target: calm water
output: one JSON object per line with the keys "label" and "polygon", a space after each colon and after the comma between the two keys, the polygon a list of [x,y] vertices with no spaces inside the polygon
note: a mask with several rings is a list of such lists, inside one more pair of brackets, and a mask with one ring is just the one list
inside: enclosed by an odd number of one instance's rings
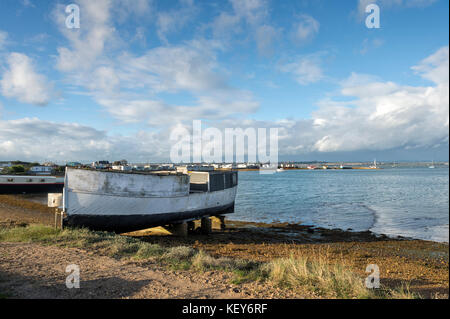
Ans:
{"label": "calm water", "polygon": [[232,218],[238,220],[265,222],[279,221],[286,222],[293,222],[329,228],[351,229],[355,231],[370,230],[377,233],[395,236],[396,235],[443,242],[449,242],[449,168],[399,168],[397,169],[369,170],[301,170],[287,171],[270,175],[261,175],[257,172],[239,172],[239,188],[236,200],[236,212]]}

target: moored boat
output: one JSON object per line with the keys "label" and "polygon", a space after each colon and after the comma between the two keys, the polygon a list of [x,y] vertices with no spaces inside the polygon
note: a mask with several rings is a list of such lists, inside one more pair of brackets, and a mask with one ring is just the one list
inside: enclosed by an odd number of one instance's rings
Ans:
{"label": "moored boat", "polygon": [[0,194],[12,194],[35,193],[62,192],[64,185],[64,177],[46,176],[24,175],[0,175]]}
{"label": "moored boat", "polygon": [[216,216],[233,213],[238,181],[238,173],[234,171],[219,171],[197,172],[155,172],[149,173],[127,172],[116,172],[67,168],[63,196],[63,210],[66,215],[64,225],[70,226],[87,227],[91,229],[120,232],[125,232],[193,220],[209,216]]}

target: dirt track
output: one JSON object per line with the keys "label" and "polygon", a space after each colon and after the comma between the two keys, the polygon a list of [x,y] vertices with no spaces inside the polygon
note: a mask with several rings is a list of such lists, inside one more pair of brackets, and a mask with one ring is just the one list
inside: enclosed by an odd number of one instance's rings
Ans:
{"label": "dirt track", "polygon": [[[221,272],[210,272],[204,273],[189,271],[174,271],[163,269],[154,264],[109,258],[77,249],[61,248],[32,244],[0,243],[0,291],[8,297],[19,298],[84,298],[134,298],[157,299],[167,298],[176,299],[191,298],[195,299],[274,298],[287,298],[296,296],[264,284],[251,283],[237,286],[230,283],[231,275]],[[76,264],[80,269],[80,289],[68,289],[65,284],[66,278],[69,274],[65,272],[67,265]]]}

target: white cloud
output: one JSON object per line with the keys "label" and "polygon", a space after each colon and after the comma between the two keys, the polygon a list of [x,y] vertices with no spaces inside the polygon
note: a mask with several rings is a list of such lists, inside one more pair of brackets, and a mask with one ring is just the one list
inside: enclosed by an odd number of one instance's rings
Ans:
{"label": "white cloud", "polygon": [[266,0],[230,0],[235,13],[238,16],[245,19],[249,24],[256,24],[260,23],[262,19],[266,17],[268,13],[268,4]]}
{"label": "white cloud", "polygon": [[315,36],[316,36],[319,31],[320,27],[320,23],[315,19],[313,17],[306,14],[300,14],[298,17],[298,22],[294,23],[293,30],[293,37],[294,41],[298,44],[302,44],[310,40]]}
{"label": "white cloud", "polygon": [[52,89],[46,78],[42,75],[36,72],[31,59],[26,55],[19,53],[10,53],[7,59],[8,68],[3,74],[0,84],[1,91],[4,96],[8,98],[14,98],[22,102],[39,105],[45,105],[49,103]]}
{"label": "white cloud", "polygon": [[[266,128],[279,127],[279,152],[280,156],[342,152],[402,150],[423,148],[448,147],[449,139],[449,91],[448,76],[442,76],[441,70],[448,66],[448,48],[444,47],[420,62],[414,69],[420,76],[435,81],[434,86],[407,86],[382,80],[376,77],[354,73],[342,81],[340,93],[334,98],[324,99],[318,103],[318,110],[312,114],[312,119],[293,119],[258,121],[241,118],[230,118],[228,115],[247,107],[242,96],[238,100],[220,101],[221,105],[210,97],[200,96],[195,106],[173,106],[160,101],[140,100],[101,100],[105,108],[111,108],[111,113],[130,122],[143,120],[161,124],[159,132],[141,132],[128,136],[113,136],[93,128],[76,124],[44,121],[38,119],[0,120],[0,159],[21,158],[27,160],[39,160],[43,159],[84,161],[103,158],[110,160],[125,158],[135,161],[163,161],[168,160],[170,152],[169,138],[172,127],[178,125],[186,119],[190,121],[194,118],[209,118],[208,125],[221,129],[241,127]],[[229,109],[222,107],[229,102]],[[189,129],[190,123],[182,123]],[[222,110],[223,114],[218,114],[216,110]]]}
{"label": "white cloud", "polygon": [[[159,121],[152,120],[156,109],[163,114],[168,114],[162,110],[186,110],[192,114],[203,115],[211,118],[226,114],[222,109],[230,109],[229,105],[240,104],[242,114],[256,106],[249,93],[229,86],[226,70],[222,69],[217,61],[217,52],[223,48],[218,41],[194,40],[178,45],[165,45],[151,49],[140,55],[131,54],[114,29],[113,21],[117,14],[113,8],[118,0],[102,0],[94,3],[86,0],[80,0],[83,17],[83,27],[77,31],[62,28],[61,31],[69,41],[70,47],[60,47],[57,68],[67,74],[66,82],[87,89],[89,94],[114,117],[125,122],[139,121],[153,125],[160,125]],[[156,24],[161,38],[165,39],[166,35],[180,27],[185,23],[181,15],[188,13],[191,17],[196,11],[192,1],[182,0],[178,10],[159,13]],[[162,93],[177,94],[189,94],[199,102],[194,107],[174,106],[159,101],[157,95]],[[208,99],[214,103],[207,107],[200,101]],[[164,21],[167,17],[171,21]]]}
{"label": "white cloud", "polygon": [[322,57],[324,53],[320,52],[319,53],[298,57],[294,62],[283,65],[280,69],[283,72],[292,74],[297,82],[302,85],[306,85],[318,82],[322,80],[324,76],[321,64],[322,64]]}
{"label": "white cloud", "polygon": [[197,11],[194,5],[193,1],[180,1],[181,7],[177,9],[174,9],[167,11],[157,13],[157,32],[158,36],[163,43],[168,43],[167,36],[169,34],[180,30],[190,21],[194,18]]}
{"label": "white cloud", "polygon": [[232,8],[232,12],[221,12],[212,23],[212,29],[214,37],[218,39],[230,41],[231,37],[240,34],[244,36],[246,40],[251,39],[257,43],[258,53],[265,55],[272,55],[273,45],[281,33],[281,29],[270,24],[269,17],[269,4],[267,0],[229,0]]}
{"label": "white cloud", "polygon": [[198,97],[196,104],[191,106],[177,105],[171,105],[162,101],[146,100],[134,100],[128,101],[116,99],[117,100],[105,99],[99,100],[99,103],[112,115],[117,119],[127,123],[145,122],[154,127],[167,127],[174,124],[181,124],[192,123],[194,119],[221,120],[242,114],[254,112],[259,107],[258,103],[252,100],[251,94],[246,94],[243,92],[232,98],[224,96],[202,96]]}
{"label": "white cloud", "polygon": [[429,57],[424,60],[418,65],[411,68],[418,73],[423,77],[437,84],[448,85],[449,81],[449,47],[447,46],[440,49],[435,53]]}
{"label": "white cloud", "polygon": [[20,159],[32,161],[52,160],[57,161],[80,161],[87,162],[94,159],[101,159],[116,160],[122,158],[131,158],[136,161],[147,161],[161,159],[169,153],[168,137],[163,133],[139,132],[130,136],[111,136],[104,132],[91,127],[77,124],[45,121],[35,118],[24,118],[18,120],[0,121],[0,160]]}
{"label": "white cloud", "polygon": [[444,47],[421,62],[414,68],[422,77],[436,81],[434,86],[407,86],[383,80],[373,76],[354,73],[341,82],[340,94],[332,98],[323,99],[317,104],[318,110],[312,114],[311,119],[299,119],[264,121],[223,121],[220,127],[278,127],[280,136],[279,143],[279,155],[294,155],[343,152],[401,150],[440,147],[448,147],[449,139],[449,91],[448,76],[443,76],[443,70],[448,70],[448,48]]}
{"label": "white cloud", "polygon": [[258,52],[262,55],[271,55],[273,52],[273,45],[280,35],[281,31],[272,26],[264,24],[266,25],[259,26],[256,31],[255,37],[258,48]]}
{"label": "white cloud", "polygon": [[120,60],[123,67],[121,73],[122,78],[134,80],[140,78],[143,83],[150,85],[150,89],[157,92],[164,91],[174,92],[175,91],[184,90],[196,92],[216,90],[225,90],[229,88],[225,78],[219,73],[219,69],[214,50],[214,44],[207,42],[194,42],[183,45],[166,47],[158,47],[148,51],[141,56],[134,57],[128,54],[121,57]]}
{"label": "white cloud", "polygon": [[442,70],[448,71],[448,47],[444,47],[424,60],[414,69],[420,71],[423,77],[431,79],[437,84],[433,87],[418,87],[404,86],[389,82],[383,82],[369,76],[354,74],[342,83],[341,93],[343,97],[355,97],[351,102],[336,102],[332,100],[323,100],[319,105],[319,110],[313,114],[314,131],[317,139],[312,149],[323,152],[366,150],[383,150],[397,148],[425,147],[443,143],[448,145],[449,115],[449,97],[448,74],[444,76]]}
{"label": "white cloud", "polygon": [[65,27],[66,14],[62,5],[58,5],[53,13],[56,23],[60,26],[60,30],[69,41],[70,48],[64,47],[58,47],[57,67],[60,71],[67,72],[75,71],[76,72],[90,70],[96,63],[98,58],[101,57],[107,44],[115,44],[118,40],[114,27],[110,24],[111,10],[113,4],[111,0],[99,0],[95,1],[83,0],[79,0],[80,8],[83,13],[82,25],[80,29],[69,29]]}

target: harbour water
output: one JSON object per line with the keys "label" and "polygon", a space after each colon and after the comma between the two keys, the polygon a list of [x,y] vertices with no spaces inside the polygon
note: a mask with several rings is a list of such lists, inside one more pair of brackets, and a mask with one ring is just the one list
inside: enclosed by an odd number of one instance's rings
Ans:
{"label": "harbour water", "polygon": [[262,175],[257,172],[239,172],[239,185],[234,215],[232,219],[245,221],[264,222],[289,222],[328,228],[339,228],[345,230],[362,231],[366,230],[390,236],[401,236],[449,243],[449,168],[391,168],[379,170],[298,170],[286,171],[270,175]]}

